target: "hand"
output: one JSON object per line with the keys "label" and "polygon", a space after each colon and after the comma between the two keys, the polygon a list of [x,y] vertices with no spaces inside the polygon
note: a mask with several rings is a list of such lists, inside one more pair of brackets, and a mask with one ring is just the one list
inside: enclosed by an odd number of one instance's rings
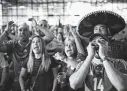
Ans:
{"label": "hand", "polygon": [[107,57],[108,47],[108,42],[103,39],[101,39],[97,41],[98,46],[99,44],[99,49],[98,53],[101,59],[103,59],[106,55]]}
{"label": "hand", "polygon": [[57,79],[59,83],[64,83],[66,78],[66,73],[65,72],[62,72],[58,73]]}
{"label": "hand", "polygon": [[92,56],[92,58],[95,54],[95,46],[92,45],[92,43],[91,41],[87,47],[88,56]]}
{"label": "hand", "polygon": [[35,19],[33,18],[29,18],[28,20],[32,22],[32,26],[35,27],[37,26],[37,23]]}
{"label": "hand", "polygon": [[5,27],[5,31],[9,34],[10,34],[12,30],[11,27],[13,26],[14,22],[13,21],[9,21],[7,24],[6,29]]}
{"label": "hand", "polygon": [[77,34],[74,28],[73,29],[71,25],[68,25],[69,29],[69,31],[72,33],[73,37],[78,35]]}

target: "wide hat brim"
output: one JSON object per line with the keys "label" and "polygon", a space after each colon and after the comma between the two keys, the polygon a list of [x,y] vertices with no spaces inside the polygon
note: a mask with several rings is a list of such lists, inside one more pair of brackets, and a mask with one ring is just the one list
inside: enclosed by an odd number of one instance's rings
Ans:
{"label": "wide hat brim", "polygon": [[92,33],[93,35],[93,30],[94,26],[100,24],[104,24],[109,28],[111,35],[112,36],[124,29],[126,24],[125,23],[124,19],[119,15],[118,14],[111,11],[96,11],[91,13],[89,14],[88,14],[82,18],[78,25],[77,34],[78,32],[79,36],[84,37],[90,37],[91,35]]}

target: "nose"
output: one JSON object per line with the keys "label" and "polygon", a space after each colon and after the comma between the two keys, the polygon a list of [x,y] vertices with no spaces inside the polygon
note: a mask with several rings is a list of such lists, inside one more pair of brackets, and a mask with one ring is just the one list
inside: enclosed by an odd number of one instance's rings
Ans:
{"label": "nose", "polygon": [[68,45],[67,48],[70,49],[70,45]]}

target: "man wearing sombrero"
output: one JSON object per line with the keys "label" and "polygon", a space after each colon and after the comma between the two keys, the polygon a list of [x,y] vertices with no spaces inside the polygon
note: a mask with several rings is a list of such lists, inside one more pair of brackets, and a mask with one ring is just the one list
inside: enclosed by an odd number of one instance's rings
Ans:
{"label": "man wearing sombrero", "polygon": [[[84,86],[85,83],[87,87],[88,87],[90,91],[127,91],[127,62],[122,58],[114,58],[109,56],[109,50],[111,50],[111,40],[106,36],[113,35],[120,31],[117,29],[121,29],[125,27],[125,23],[123,20],[119,21],[120,18],[123,19],[120,17],[115,17],[118,16],[118,15],[112,12],[102,11],[97,11],[99,12],[95,12],[88,15],[89,16],[91,16],[85,20],[93,20],[90,19],[96,16],[97,16],[101,17],[96,20],[103,19],[104,23],[100,22],[96,23],[93,27],[94,27],[94,33],[96,34],[90,35],[89,41],[90,41],[87,47],[88,56],[86,57],[85,61],[80,63],[77,68],[75,73],[73,73],[69,79],[70,83],[70,86],[74,89],[80,88],[80,87]],[[109,19],[113,19],[117,21],[114,23],[114,26],[118,25],[115,32],[115,27],[113,27],[107,26],[109,27],[105,26],[114,21],[108,20]],[[85,22],[83,23],[88,25],[83,28],[86,29],[85,27],[92,27],[92,23],[91,25],[90,22]],[[109,29],[114,29],[111,31],[104,31],[107,30]],[[84,27],[79,25],[79,28]],[[107,23],[107,21],[111,21],[109,23]],[[92,21],[95,23],[96,21]],[[82,31],[81,35],[83,33]],[[112,26],[113,26],[113,23],[112,24]],[[81,22],[83,22],[82,20]],[[87,36],[89,36],[88,34]],[[118,18],[118,21],[117,19]]]}
{"label": "man wearing sombrero", "polygon": [[93,12],[89,14],[84,17],[83,18],[80,22],[79,24],[77,33],[78,33],[80,37],[84,38],[85,37],[89,38],[92,34],[98,33],[103,34],[103,35],[108,37],[110,40],[110,49],[108,53],[108,56],[115,58],[127,59],[127,43],[120,41],[113,40],[112,37],[117,33],[124,29],[126,25],[124,19],[119,15],[113,12],[109,11],[95,11],[97,12]]}

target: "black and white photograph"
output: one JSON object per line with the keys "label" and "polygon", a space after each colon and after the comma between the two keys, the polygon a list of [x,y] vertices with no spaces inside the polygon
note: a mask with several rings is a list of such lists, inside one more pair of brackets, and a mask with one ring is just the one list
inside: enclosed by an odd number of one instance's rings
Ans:
{"label": "black and white photograph", "polygon": [[127,0],[0,0],[0,91],[127,91]]}

